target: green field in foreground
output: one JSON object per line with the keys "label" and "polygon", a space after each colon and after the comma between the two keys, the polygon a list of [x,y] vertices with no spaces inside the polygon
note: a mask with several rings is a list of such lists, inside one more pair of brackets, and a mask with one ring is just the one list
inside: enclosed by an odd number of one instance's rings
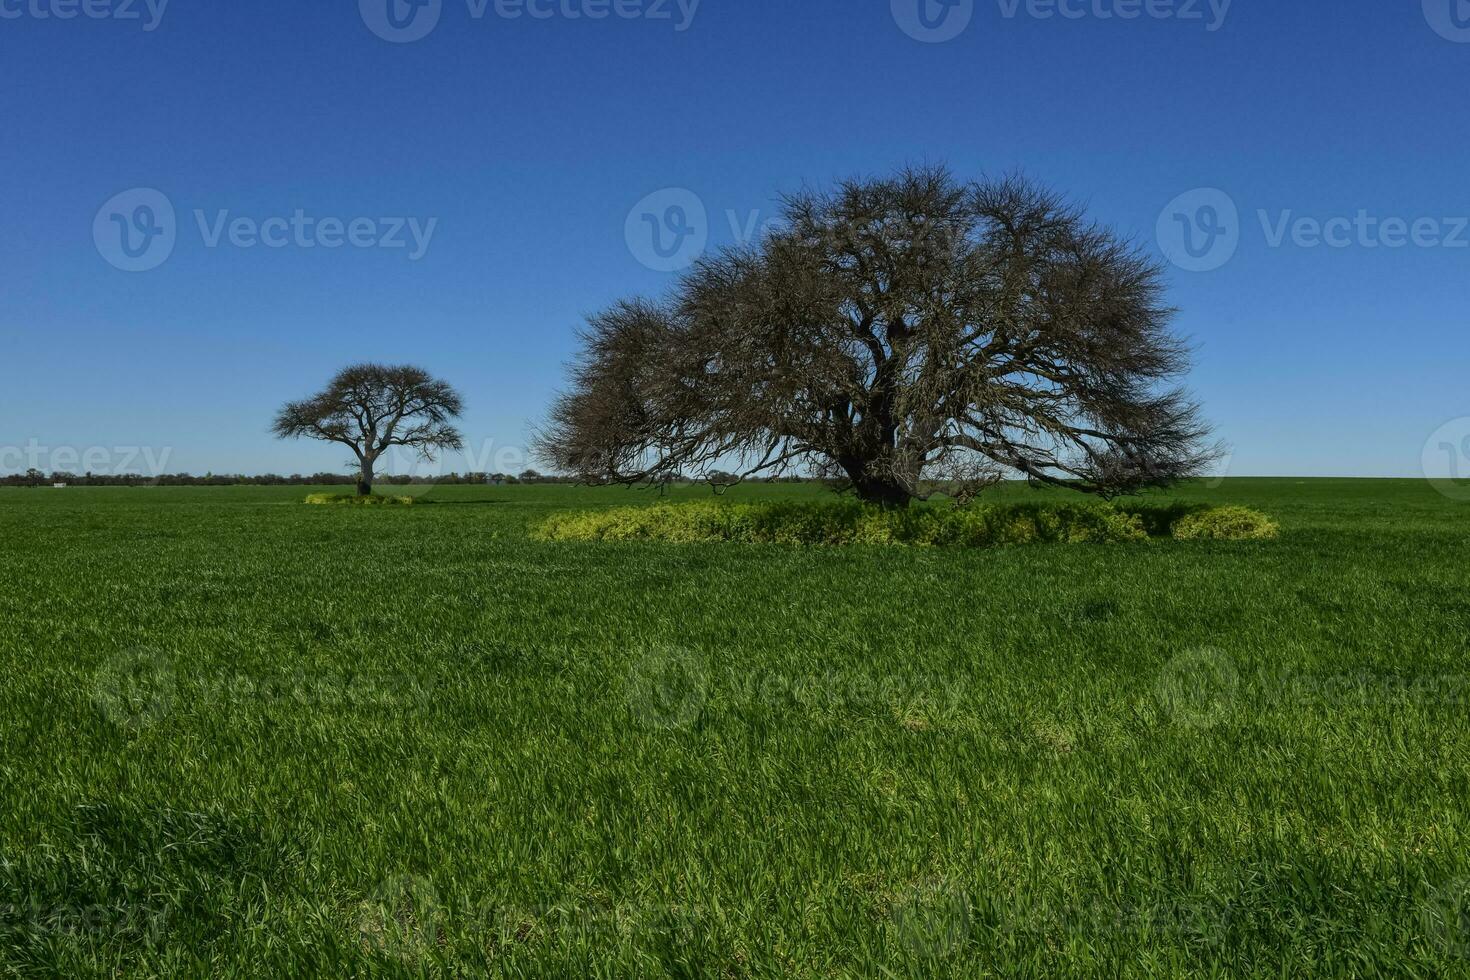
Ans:
{"label": "green field in foreground", "polygon": [[[557,487],[437,488],[409,508],[308,508],[305,488],[0,490],[0,975],[435,976],[1470,976],[1470,509],[1412,481],[1235,480],[1182,497],[1256,507],[1281,522],[1279,541],[1030,546],[985,550],[535,542],[527,528],[554,511],[656,501],[649,493]],[[730,499],[813,495],[812,487],[750,487]]]}

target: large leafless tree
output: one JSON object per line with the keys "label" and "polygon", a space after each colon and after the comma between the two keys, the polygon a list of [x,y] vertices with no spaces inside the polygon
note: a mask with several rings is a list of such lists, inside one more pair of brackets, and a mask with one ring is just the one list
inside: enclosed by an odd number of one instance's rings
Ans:
{"label": "large leafless tree", "polygon": [[289,403],[279,411],[271,430],[280,438],[311,438],[343,444],[354,452],[358,465],[358,495],[371,495],[376,461],[393,447],[405,447],[432,461],[437,451],[462,449],[462,437],[451,421],[463,412],[463,399],[450,385],[413,366],[389,366],[367,363],[348,367],[336,374],[322,391],[306,400]]}
{"label": "large leafless tree", "polygon": [[758,243],[699,261],[664,301],[626,300],[591,318],[571,380],[538,437],[539,452],[558,467],[592,480],[635,483],[663,472],[732,469],[745,476],[802,468],[838,476],[866,501],[898,507],[939,487],[966,498],[1007,474],[1109,496],[1195,476],[1215,455],[1197,407],[1176,383],[1188,367],[1188,349],[1173,333],[1159,265],[1055,195],[1019,177],[963,184],[942,168],[924,168],[786,197],[780,229]]}

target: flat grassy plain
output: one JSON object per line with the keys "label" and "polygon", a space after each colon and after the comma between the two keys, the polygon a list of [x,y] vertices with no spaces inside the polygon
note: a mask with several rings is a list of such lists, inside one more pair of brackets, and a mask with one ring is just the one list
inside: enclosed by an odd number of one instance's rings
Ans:
{"label": "flat grassy plain", "polygon": [[[528,529],[553,511],[657,500],[639,491],[555,487],[437,488],[411,508],[305,507],[306,488],[0,490],[0,974],[23,976],[169,976],[846,977],[1470,976],[1470,509],[1415,481],[1232,480],[1177,495],[1259,508],[1281,522],[1279,541],[1030,546],[987,550],[534,542]],[[730,499],[819,495],[801,486],[740,488]],[[1029,499],[1035,492],[1006,486],[998,499]]]}

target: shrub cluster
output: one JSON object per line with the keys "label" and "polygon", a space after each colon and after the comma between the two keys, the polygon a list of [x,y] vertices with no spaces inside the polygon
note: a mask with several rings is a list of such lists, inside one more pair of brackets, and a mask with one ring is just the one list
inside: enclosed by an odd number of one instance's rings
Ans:
{"label": "shrub cluster", "polygon": [[1280,527],[1265,515],[1241,506],[1223,506],[1198,511],[1185,515],[1172,526],[1172,537],[1181,540],[1265,540],[1277,538]]}
{"label": "shrub cluster", "polygon": [[[1189,537],[1257,539],[1274,536],[1276,526],[1263,516],[1241,508],[1200,509],[1181,506],[1136,506],[1129,508],[1088,504],[1056,503],[992,505],[966,508],[918,507],[902,510],[883,510],[852,502],[737,504],[702,502],[555,514],[534,529],[535,538],[551,541],[657,541],[673,543],[743,542],[812,545],[860,544],[983,547],[1033,543],[1117,543],[1143,541],[1152,536],[1186,537],[1177,531],[1186,527]],[[1211,514],[1229,512],[1223,521],[1211,521]],[[1196,529],[1209,527],[1214,533],[1200,533]]]}
{"label": "shrub cluster", "polygon": [[410,506],[414,504],[414,498],[409,496],[398,496],[378,495],[360,496],[354,493],[345,494],[317,493],[307,496],[305,503],[312,505],[351,506]]}

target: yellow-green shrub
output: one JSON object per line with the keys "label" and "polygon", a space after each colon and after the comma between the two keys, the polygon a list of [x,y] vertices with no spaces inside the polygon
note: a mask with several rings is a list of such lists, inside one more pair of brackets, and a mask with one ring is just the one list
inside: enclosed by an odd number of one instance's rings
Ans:
{"label": "yellow-green shrub", "polygon": [[409,506],[414,504],[414,497],[377,495],[361,496],[354,494],[317,493],[307,496],[305,503],[312,505],[343,506]]}
{"label": "yellow-green shrub", "polygon": [[1178,540],[1267,540],[1276,538],[1279,534],[1279,526],[1264,514],[1239,506],[1224,506],[1187,514],[1176,522],[1172,529],[1172,536]]}
{"label": "yellow-green shrub", "polygon": [[[1176,522],[1104,505],[1076,503],[1017,504],[952,508],[922,505],[903,510],[882,510],[853,502],[737,504],[710,501],[684,504],[664,504],[552,515],[533,531],[535,538],[553,541],[658,541],[676,543],[740,542],[797,545],[907,545],[925,547],[988,547],[1045,542],[1070,543],[1120,543],[1144,541],[1156,527],[1158,537],[1168,534]],[[1170,515],[1176,518],[1194,511],[1177,510]]]}

